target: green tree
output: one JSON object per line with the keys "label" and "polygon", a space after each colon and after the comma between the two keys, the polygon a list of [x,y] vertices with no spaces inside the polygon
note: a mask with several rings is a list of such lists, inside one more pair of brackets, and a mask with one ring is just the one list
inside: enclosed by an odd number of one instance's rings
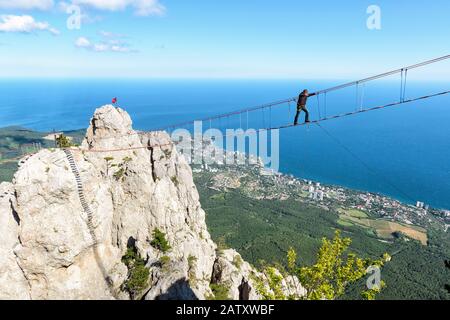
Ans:
{"label": "green tree", "polygon": [[111,166],[111,162],[115,159],[113,157],[109,156],[107,157],[104,158],[104,159],[106,162],[106,174],[108,177],[109,173],[109,170]]}
{"label": "green tree", "polygon": [[155,228],[153,232],[153,240],[150,242],[151,246],[165,253],[171,249],[171,247],[166,239],[166,237],[165,233],[164,233],[157,228]]}
{"label": "green tree", "polygon": [[364,299],[369,300],[374,300],[376,299],[376,295],[380,293],[382,289],[386,287],[386,285],[384,281],[381,281],[379,287],[375,287],[362,292],[361,295]]}
{"label": "green tree", "polygon": [[[351,243],[351,238],[341,238],[340,231],[336,231],[334,238],[331,240],[324,238],[322,240],[322,245],[317,255],[316,263],[311,266],[297,267],[297,253],[292,248],[287,252],[288,273],[298,277],[302,285],[307,291],[306,296],[302,299],[313,300],[336,299],[343,295],[348,285],[357,281],[366,275],[366,269],[372,265],[383,266],[384,262],[390,260],[390,256],[386,253],[380,260],[362,259],[351,253],[346,252]],[[286,296],[281,289],[281,285],[283,277],[274,267],[265,267],[263,271],[267,281],[263,279],[258,279],[257,284],[257,291],[262,295],[264,299],[275,300],[295,299],[298,297],[292,296]],[[362,292],[362,296],[366,299],[375,299],[376,294],[380,292],[385,286],[384,281],[380,287]]]}
{"label": "green tree", "polygon": [[275,267],[269,266],[264,268],[263,272],[264,276],[263,278],[253,278],[256,287],[256,291],[262,296],[263,300],[284,300],[289,299],[284,293],[282,286],[283,276]]}
{"label": "green tree", "polygon": [[123,182],[125,178],[125,176],[129,171],[129,164],[132,160],[132,158],[128,157],[124,157],[122,160],[123,162],[119,164],[118,165],[118,169],[113,175],[116,180],[118,181],[122,180]]}
{"label": "green tree", "polygon": [[140,255],[135,247],[128,247],[126,254],[122,258],[122,262],[127,266],[128,270],[128,276],[127,280],[123,283],[123,289],[127,290],[130,294],[133,299],[137,299],[142,292],[147,288],[149,281],[149,277],[150,273],[149,269],[145,265],[145,261]]}
{"label": "green tree", "polygon": [[56,138],[56,143],[59,148],[68,148],[72,146],[72,144],[69,138],[63,134],[61,134],[57,137]]}

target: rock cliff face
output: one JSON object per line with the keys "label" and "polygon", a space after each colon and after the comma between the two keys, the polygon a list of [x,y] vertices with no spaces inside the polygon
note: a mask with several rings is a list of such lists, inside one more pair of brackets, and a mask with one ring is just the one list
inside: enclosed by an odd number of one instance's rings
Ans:
{"label": "rock cliff face", "polygon": [[[156,299],[205,299],[211,295],[210,283],[220,283],[229,287],[230,297],[257,299],[258,295],[250,279],[251,273],[258,274],[245,262],[238,268],[233,264],[236,252],[218,254],[205,224],[205,213],[202,209],[189,165],[178,152],[166,132],[155,132],[143,135],[134,132],[129,114],[112,106],[106,106],[96,110],[81,147],[64,150],[44,150],[22,160],[13,182],[0,184],[0,299],[131,299],[123,284],[131,274],[121,259],[130,247],[144,258],[149,274],[145,287],[135,298]],[[154,229],[164,232],[171,249],[164,253],[152,244]]]}

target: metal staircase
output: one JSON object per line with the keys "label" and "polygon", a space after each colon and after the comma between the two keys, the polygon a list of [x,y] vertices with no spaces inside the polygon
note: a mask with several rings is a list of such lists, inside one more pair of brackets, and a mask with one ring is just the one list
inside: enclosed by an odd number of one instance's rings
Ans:
{"label": "metal staircase", "polygon": [[87,221],[86,223],[93,241],[94,247],[97,243],[97,239],[95,233],[93,222],[93,212],[87,203],[80,174],[72,153],[69,149],[63,149],[70,166],[72,172],[76,180],[78,196],[83,209],[87,216]]}

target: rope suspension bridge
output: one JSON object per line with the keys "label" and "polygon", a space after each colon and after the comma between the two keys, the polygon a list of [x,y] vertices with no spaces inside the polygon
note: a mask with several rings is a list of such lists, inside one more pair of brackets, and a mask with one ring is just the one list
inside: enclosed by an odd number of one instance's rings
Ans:
{"label": "rope suspension bridge", "polygon": [[[318,91],[313,93],[317,98],[317,118],[308,123],[294,124],[292,122],[291,106],[297,102],[297,98],[294,97],[252,107],[184,122],[157,128],[147,131],[141,131],[124,135],[145,135],[150,132],[159,131],[166,131],[171,132],[177,129],[187,129],[199,122],[209,124],[209,128],[213,128],[213,122],[218,122],[219,130],[226,122],[226,129],[231,128],[230,123],[234,122],[236,127],[249,130],[251,122],[257,121],[258,117],[249,116],[261,111],[260,117],[263,124],[260,128],[255,129],[256,132],[279,130],[288,128],[313,124],[317,125],[323,122],[369,112],[382,109],[391,108],[398,106],[449,94],[450,90],[446,90],[438,92],[407,99],[406,94],[407,82],[409,71],[440,62],[449,59],[450,55],[446,55],[441,57],[376,75],[366,78],[346,83]],[[371,107],[364,107],[365,85],[370,82],[392,76],[400,74],[400,92],[396,101],[389,103]],[[352,87],[356,87],[356,106],[354,110],[350,111],[337,113],[331,115],[327,114],[330,110],[328,93]],[[147,149],[153,147],[161,147],[164,145],[156,145],[152,146],[135,147],[112,149],[75,149],[72,151],[95,152],[115,152],[140,149]],[[288,115],[281,118],[289,120],[288,124],[272,125],[272,121],[274,121],[273,112],[276,110],[284,110],[288,106]],[[235,136],[246,133],[238,133],[234,132],[233,134],[226,134],[222,137]],[[107,137],[102,139],[115,139],[119,137],[115,136],[110,138]]]}
{"label": "rope suspension bridge", "polygon": [[[419,68],[446,60],[450,58],[450,55],[446,55],[441,57],[419,63],[366,78],[346,83],[336,86],[314,92],[313,94],[317,96],[319,110],[319,117],[316,121],[321,121],[326,118],[327,102],[327,94],[336,91],[355,86],[356,88],[360,110],[362,111],[362,104],[364,97],[364,92],[358,93],[364,89],[363,85],[370,82],[398,74],[401,76],[400,83],[400,95],[399,102],[412,102],[413,100],[406,101],[406,88],[408,71]],[[234,111],[226,113],[170,125],[163,127],[156,128],[152,131],[170,131],[174,129],[181,128],[191,125],[198,121],[207,123],[216,120],[238,116],[246,115],[246,119],[248,119],[248,114],[252,112],[264,110],[272,111],[272,108],[286,106],[297,102],[297,97],[293,97],[257,106]],[[325,111],[324,117],[321,116],[320,109],[320,96],[323,95],[324,105],[323,107]],[[447,94],[448,90],[439,94],[420,97],[416,100],[421,100],[442,94]],[[292,126],[280,126],[280,129]],[[385,107],[392,106],[391,103]],[[366,111],[371,111],[367,109]]]}
{"label": "rope suspension bridge", "polygon": [[[446,90],[416,97],[406,99],[406,91],[409,71],[440,62],[449,59],[450,55],[446,55],[441,57],[366,78],[321,90],[313,93],[317,98],[317,118],[307,123],[295,124],[291,123],[272,126],[272,110],[280,110],[287,105],[289,113],[288,116],[289,121],[292,121],[291,110],[291,104],[298,102],[295,97],[253,107],[234,111],[190,121],[183,122],[165,127],[156,128],[150,131],[142,131],[131,134],[145,135],[150,132],[159,131],[170,131],[181,128],[185,129],[199,121],[202,123],[208,123],[211,130],[214,121],[219,122],[219,128],[223,122],[227,122],[227,128],[230,128],[230,117],[238,117],[236,123],[242,130],[245,121],[247,131],[250,128],[249,123],[254,118],[249,116],[251,113],[260,112],[262,113],[263,126],[255,130],[257,132],[280,130],[300,126],[306,126],[312,124],[316,125],[328,136],[336,143],[340,146],[365,168],[373,174],[381,177],[387,185],[396,190],[411,202],[414,202],[414,199],[389,179],[380,175],[362,159],[337,138],[321,125],[322,122],[338,119],[378,110],[390,108],[425,100],[449,94],[450,90]],[[365,88],[366,84],[381,79],[395,75],[400,75],[400,91],[397,101],[370,107],[364,107]],[[329,93],[352,87],[356,87],[356,106],[354,110],[345,112],[338,112],[328,116],[329,108],[327,104]],[[169,146],[173,144],[177,145],[176,141],[172,143],[113,149],[96,149],[96,148],[84,149],[78,148],[71,151],[101,153],[117,152],[140,149],[148,149],[159,147]],[[235,137],[240,134],[247,134],[243,129],[241,133],[235,132],[223,135],[223,137],[231,136]],[[266,113],[268,113],[268,117],[266,120]],[[112,137],[113,140],[118,137]]]}

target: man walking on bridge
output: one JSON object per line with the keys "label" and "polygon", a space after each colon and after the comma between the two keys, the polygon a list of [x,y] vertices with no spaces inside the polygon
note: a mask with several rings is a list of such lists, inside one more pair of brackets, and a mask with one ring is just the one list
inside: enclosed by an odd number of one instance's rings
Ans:
{"label": "man walking on bridge", "polygon": [[305,123],[309,123],[310,122],[309,117],[309,112],[306,107],[308,97],[316,95],[315,93],[309,94],[308,90],[305,89],[300,93],[297,104],[297,111],[294,122],[294,125],[298,125],[298,119],[301,112],[302,111],[306,112],[305,113]]}

